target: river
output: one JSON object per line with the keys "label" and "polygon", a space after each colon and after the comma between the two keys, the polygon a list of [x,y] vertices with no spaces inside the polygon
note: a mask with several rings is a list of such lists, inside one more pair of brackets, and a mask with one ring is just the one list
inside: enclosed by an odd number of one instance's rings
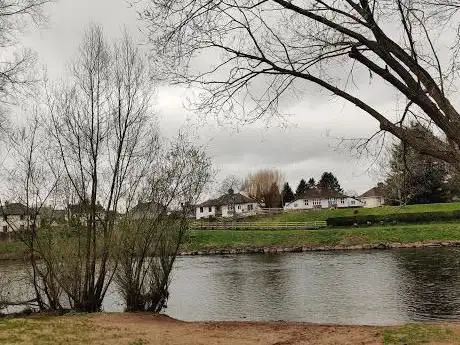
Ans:
{"label": "river", "polygon": [[[383,325],[403,323],[411,321],[460,320],[460,248],[425,248],[376,251],[315,252],[307,253],[182,257],[178,258],[170,291],[170,298],[166,314],[182,320],[284,320],[323,323]],[[23,264],[0,262],[0,279],[9,279],[25,268]],[[121,311],[124,307],[114,287],[104,302],[104,311]]]}

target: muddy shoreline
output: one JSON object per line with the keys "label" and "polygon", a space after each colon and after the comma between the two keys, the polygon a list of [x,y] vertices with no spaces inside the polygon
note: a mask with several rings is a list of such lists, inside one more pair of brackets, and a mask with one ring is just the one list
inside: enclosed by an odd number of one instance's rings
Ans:
{"label": "muddy shoreline", "polygon": [[349,245],[319,246],[280,246],[267,246],[259,247],[255,246],[237,247],[200,249],[191,251],[183,250],[179,252],[180,256],[214,255],[256,254],[296,253],[307,252],[341,251],[345,251],[352,250],[356,251],[363,250],[384,250],[410,248],[429,248],[452,247],[460,247],[460,240],[451,241],[429,241],[408,243],[390,242],[385,242],[369,244]]}

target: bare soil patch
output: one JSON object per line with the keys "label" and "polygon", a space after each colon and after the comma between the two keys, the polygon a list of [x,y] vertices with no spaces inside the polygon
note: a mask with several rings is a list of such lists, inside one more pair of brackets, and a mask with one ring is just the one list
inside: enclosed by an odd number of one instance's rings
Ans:
{"label": "bare soil patch", "polygon": [[104,345],[215,345],[223,344],[240,345],[303,345],[318,344],[327,345],[338,344],[342,345],[401,344],[413,345],[420,344],[430,344],[441,345],[460,344],[460,323],[418,324],[385,327],[321,325],[305,323],[283,322],[189,322],[179,321],[163,315],[159,316],[142,313],[99,313],[101,314],[65,316],[38,316],[0,320],[0,345],[50,345],[54,344],[77,345],[89,344]]}

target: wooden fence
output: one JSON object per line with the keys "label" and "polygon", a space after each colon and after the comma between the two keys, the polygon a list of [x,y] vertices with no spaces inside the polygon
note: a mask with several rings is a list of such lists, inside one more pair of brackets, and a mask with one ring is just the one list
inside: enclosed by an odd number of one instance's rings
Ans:
{"label": "wooden fence", "polygon": [[313,230],[327,227],[326,221],[293,222],[269,222],[267,223],[259,222],[201,222],[197,221],[192,223],[192,229],[201,230]]}

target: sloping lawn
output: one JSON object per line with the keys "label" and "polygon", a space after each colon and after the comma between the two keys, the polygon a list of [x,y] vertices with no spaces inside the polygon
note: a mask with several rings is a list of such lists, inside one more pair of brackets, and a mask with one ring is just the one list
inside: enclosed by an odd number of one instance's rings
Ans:
{"label": "sloping lawn", "polygon": [[305,211],[295,211],[274,215],[250,217],[246,218],[245,221],[284,222],[299,222],[323,220],[327,220],[327,218],[334,217],[351,216],[355,214],[364,215],[381,215],[401,213],[413,213],[434,212],[438,212],[460,210],[460,203],[455,203],[424,204],[418,205],[396,206],[385,206],[374,208],[344,209],[329,209]]}
{"label": "sloping lawn", "polygon": [[387,226],[378,226],[358,228],[311,230],[194,230],[189,233],[182,249],[189,250],[253,247],[274,246],[331,246],[342,245],[347,246],[390,242],[409,243],[429,241],[460,240],[460,223],[432,223],[420,225],[416,224]]}

